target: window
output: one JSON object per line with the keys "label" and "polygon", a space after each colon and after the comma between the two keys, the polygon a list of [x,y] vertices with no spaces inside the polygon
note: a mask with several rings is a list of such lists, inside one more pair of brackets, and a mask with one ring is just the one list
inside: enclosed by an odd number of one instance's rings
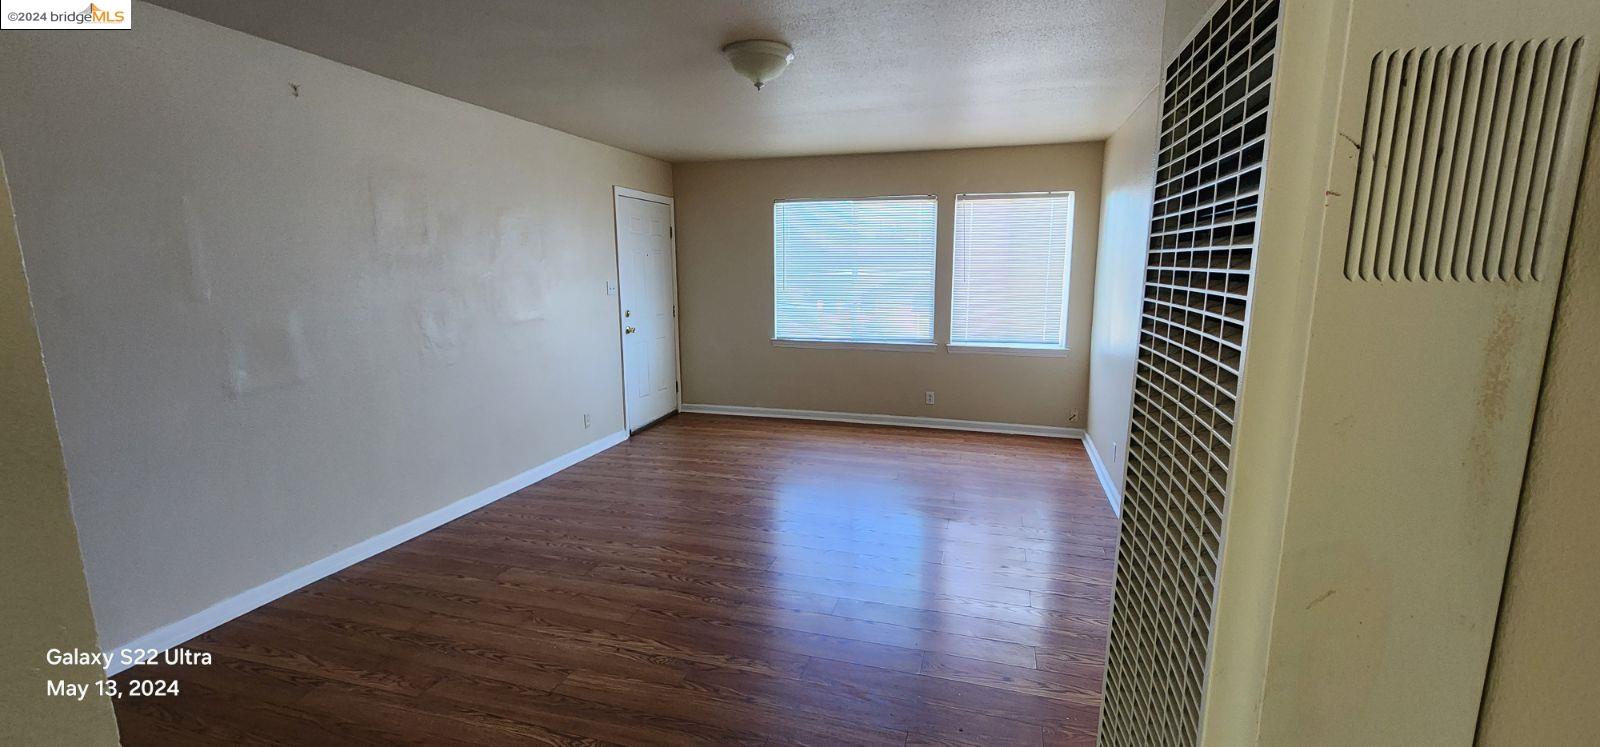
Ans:
{"label": "window", "polygon": [[1042,350],[1064,350],[1067,285],[1073,218],[1073,195],[1069,192],[957,195],[954,248],[950,345],[955,349],[962,346]]}
{"label": "window", "polygon": [[936,203],[933,197],[896,197],[850,200],[782,201],[774,204],[775,340],[932,345],[933,341]]}

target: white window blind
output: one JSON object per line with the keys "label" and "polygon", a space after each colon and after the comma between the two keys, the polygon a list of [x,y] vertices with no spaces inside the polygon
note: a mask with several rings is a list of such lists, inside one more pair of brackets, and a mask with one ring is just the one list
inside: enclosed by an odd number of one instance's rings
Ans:
{"label": "white window blind", "polygon": [[775,340],[932,344],[933,340],[936,202],[933,197],[897,197],[851,200],[783,201],[774,204]]}
{"label": "white window blind", "polygon": [[1049,349],[1065,349],[1066,296],[1073,216],[1073,195],[1069,192],[986,195],[958,195],[956,202],[951,327],[951,345]]}

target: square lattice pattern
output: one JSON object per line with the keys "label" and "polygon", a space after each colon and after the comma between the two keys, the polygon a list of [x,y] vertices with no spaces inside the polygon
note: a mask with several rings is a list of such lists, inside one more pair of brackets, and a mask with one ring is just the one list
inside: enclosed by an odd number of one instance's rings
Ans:
{"label": "square lattice pattern", "polygon": [[1279,12],[1278,0],[1231,0],[1223,4],[1166,70],[1153,212],[1142,313],[1142,328],[1130,428],[1127,471],[1100,739],[1103,745],[1192,745],[1196,741],[1207,658],[1251,278],[1254,260]]}

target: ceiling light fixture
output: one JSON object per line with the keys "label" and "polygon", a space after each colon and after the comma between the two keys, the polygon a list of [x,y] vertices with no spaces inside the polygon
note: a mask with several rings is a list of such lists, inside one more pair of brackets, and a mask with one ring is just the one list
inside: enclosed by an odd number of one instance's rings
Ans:
{"label": "ceiling light fixture", "polygon": [[757,90],[762,89],[766,83],[780,76],[794,58],[793,49],[786,44],[768,40],[745,40],[734,42],[723,47],[721,51],[731,64],[735,71],[753,82]]}

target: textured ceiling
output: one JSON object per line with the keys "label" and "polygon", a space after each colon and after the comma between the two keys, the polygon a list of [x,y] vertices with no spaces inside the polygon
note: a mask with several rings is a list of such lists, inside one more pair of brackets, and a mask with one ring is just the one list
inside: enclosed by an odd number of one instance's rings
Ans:
{"label": "textured ceiling", "polygon": [[[1158,80],[1163,0],[481,0],[449,3],[422,0],[156,0],[157,4],[442,94],[615,146],[674,161],[1006,145],[1106,138]],[[798,57],[785,75],[759,92],[730,69],[717,50],[728,41],[756,37],[786,41]]]}

